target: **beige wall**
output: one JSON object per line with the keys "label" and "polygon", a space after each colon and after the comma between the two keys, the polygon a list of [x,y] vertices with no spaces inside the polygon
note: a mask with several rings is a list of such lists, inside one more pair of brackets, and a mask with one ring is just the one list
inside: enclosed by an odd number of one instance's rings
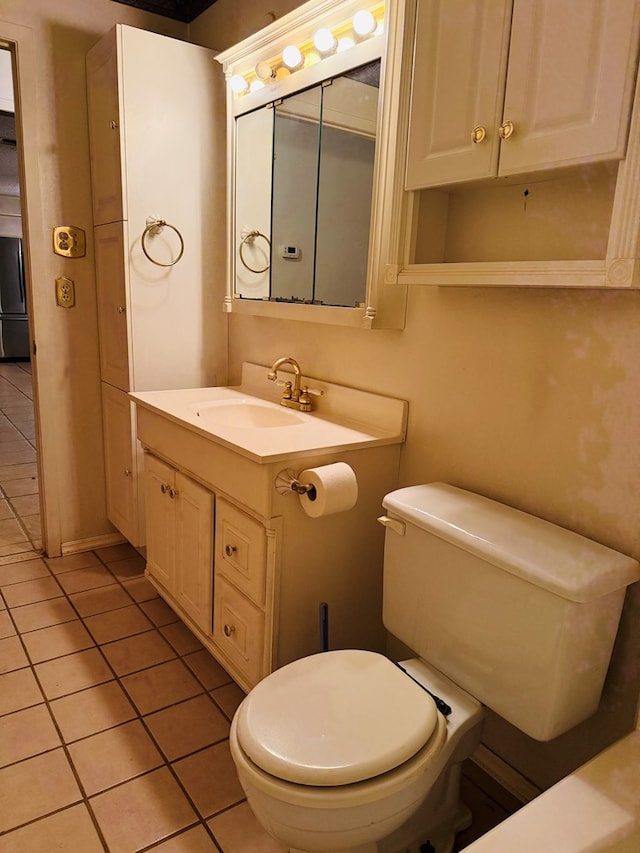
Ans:
{"label": "beige wall", "polygon": [[[36,371],[40,398],[40,433],[44,462],[43,478],[49,543],[53,551],[58,543],[65,547],[114,532],[106,517],[105,504],[95,290],[85,76],[85,57],[89,48],[118,21],[187,39],[187,26],[107,0],[0,0],[0,38],[18,39],[19,79],[23,87],[24,137],[31,264],[31,327],[37,343]],[[67,260],[52,254],[52,227],[71,223],[87,231],[88,249],[85,259]],[[55,306],[54,279],[62,274],[75,280],[78,305],[70,311]]]}
{"label": "beige wall", "polygon": [[[269,363],[282,354],[296,356],[307,374],[408,399],[410,406],[409,431],[402,455],[400,485],[440,480],[477,491],[570,528],[640,559],[640,293],[499,289],[454,289],[415,287],[409,291],[407,327],[402,331],[372,332],[232,315],[230,319],[230,378],[237,381],[242,360]],[[537,784],[546,787],[633,726],[640,683],[636,650],[640,639],[640,594],[628,601],[601,709],[596,716],[550,745],[536,744],[491,715],[486,730],[486,743]],[[269,22],[263,10],[272,9],[280,16],[296,3],[267,4],[261,0],[219,0],[190,28],[193,41],[222,50]]]}

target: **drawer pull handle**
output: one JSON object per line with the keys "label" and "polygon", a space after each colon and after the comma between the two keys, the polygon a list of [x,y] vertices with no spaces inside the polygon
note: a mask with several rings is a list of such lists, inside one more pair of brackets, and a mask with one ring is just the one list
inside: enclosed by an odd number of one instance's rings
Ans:
{"label": "drawer pull handle", "polygon": [[230,624],[225,624],[223,630],[226,637],[230,637],[235,631],[235,626],[229,625]]}
{"label": "drawer pull handle", "polygon": [[168,485],[166,483],[162,483],[160,486],[161,493],[164,494],[166,493],[168,489]]}
{"label": "drawer pull handle", "polygon": [[485,127],[481,126],[476,126],[472,132],[472,139],[473,143],[478,144],[484,141],[486,137],[486,131]]}
{"label": "drawer pull handle", "polygon": [[227,544],[224,549],[226,557],[232,557],[237,550],[236,546],[231,545]]}

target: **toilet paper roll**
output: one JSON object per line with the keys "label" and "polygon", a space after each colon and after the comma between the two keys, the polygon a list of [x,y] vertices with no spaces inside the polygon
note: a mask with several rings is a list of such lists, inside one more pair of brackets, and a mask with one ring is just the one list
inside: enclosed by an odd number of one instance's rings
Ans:
{"label": "toilet paper roll", "polygon": [[356,476],[353,470],[347,463],[340,462],[303,470],[298,479],[304,485],[311,485],[315,487],[309,492],[299,496],[301,506],[307,515],[314,518],[349,510],[355,505],[358,495],[358,488]]}

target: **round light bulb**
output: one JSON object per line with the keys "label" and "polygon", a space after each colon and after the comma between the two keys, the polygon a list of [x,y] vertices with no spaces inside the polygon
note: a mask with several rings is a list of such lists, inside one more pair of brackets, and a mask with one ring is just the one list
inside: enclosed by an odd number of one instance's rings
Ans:
{"label": "round light bulb", "polygon": [[255,78],[250,85],[249,90],[252,93],[261,89],[265,87],[265,83],[261,80]]}
{"label": "round light bulb", "polygon": [[321,28],[314,34],[313,41],[314,45],[318,51],[322,54],[330,53],[336,49],[337,45],[337,40],[331,31],[326,28]]}
{"label": "round light bulb", "polygon": [[282,54],[283,63],[291,70],[295,70],[303,64],[303,57],[301,51],[295,45],[290,45],[285,47]]}
{"label": "round light bulb", "polygon": [[289,76],[290,72],[288,68],[282,66],[277,69],[275,76],[278,81],[283,79]]}
{"label": "round light bulb", "polygon": [[318,52],[314,50],[310,50],[306,52],[304,62],[304,67],[306,68],[321,62],[322,58]]}
{"label": "round light bulb", "polygon": [[229,84],[232,91],[236,94],[241,94],[247,91],[249,87],[249,85],[245,78],[241,75],[235,75],[230,78]]}
{"label": "round light bulb", "polygon": [[261,61],[256,64],[255,69],[256,76],[261,80],[265,81],[274,78],[275,74],[268,62],[264,61]]}
{"label": "round light bulb", "polygon": [[358,36],[363,37],[370,35],[376,30],[376,22],[374,16],[368,10],[360,10],[354,15],[353,22],[353,27],[354,31]]}
{"label": "round light bulb", "polygon": [[353,47],[354,47],[355,43],[353,39],[349,37],[344,37],[338,40],[337,52],[341,53]]}

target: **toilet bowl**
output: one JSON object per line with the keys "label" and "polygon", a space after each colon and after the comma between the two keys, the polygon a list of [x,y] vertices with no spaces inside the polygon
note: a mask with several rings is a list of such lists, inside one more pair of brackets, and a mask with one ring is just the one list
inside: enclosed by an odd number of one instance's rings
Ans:
{"label": "toilet bowl", "polygon": [[[231,725],[230,744],[239,779],[256,817],[266,830],[294,851],[306,853],[397,851],[431,841],[438,853],[450,851],[455,833],[468,823],[468,814],[458,801],[458,765],[478,744],[483,716],[480,704],[421,661],[404,662],[403,670],[378,653],[356,650],[343,650],[314,655],[285,666],[260,683],[241,704]],[[448,717],[439,712],[424,686],[436,689],[452,710]]]}

